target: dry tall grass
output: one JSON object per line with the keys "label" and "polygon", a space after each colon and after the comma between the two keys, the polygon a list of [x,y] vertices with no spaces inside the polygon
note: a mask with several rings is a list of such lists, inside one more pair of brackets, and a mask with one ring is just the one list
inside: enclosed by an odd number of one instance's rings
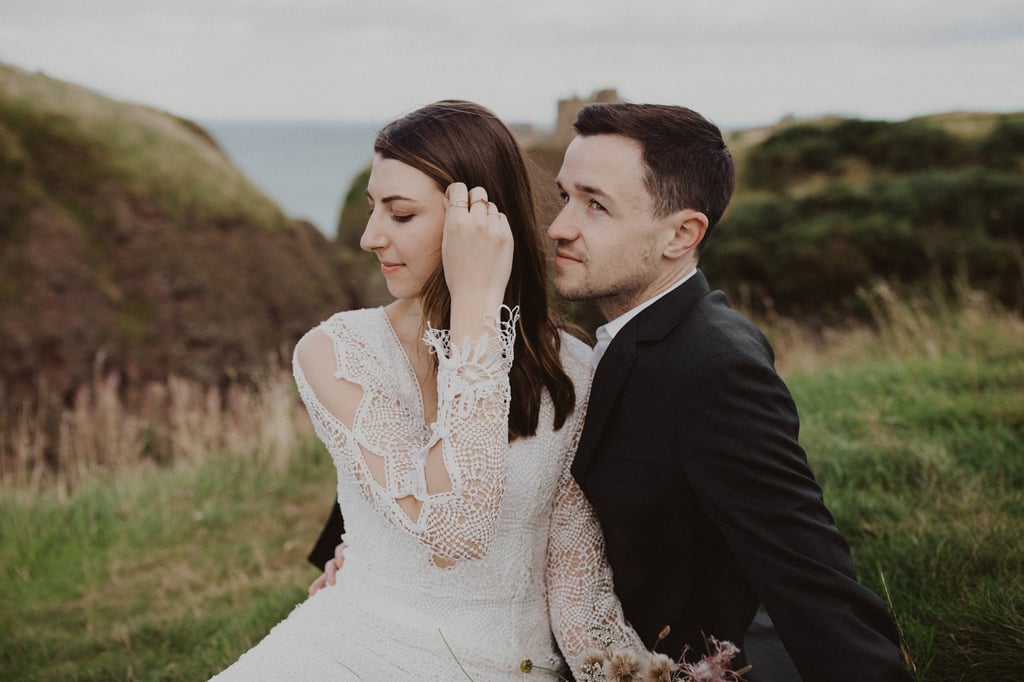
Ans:
{"label": "dry tall grass", "polygon": [[28,401],[0,411],[0,486],[22,488],[54,488],[65,493],[89,478],[126,470],[200,460],[228,453],[251,453],[255,451],[277,467],[283,467],[298,443],[312,434],[312,427],[298,399],[290,372],[274,367],[252,385],[232,384],[221,390],[172,376],[166,383],[151,383],[143,388],[136,399],[126,400],[119,375],[95,373],[90,384],[80,387],[71,406],[61,411],[57,432],[48,427],[43,408]]}
{"label": "dry tall grass", "polygon": [[[86,479],[128,469],[170,465],[233,453],[259,453],[282,468],[301,440],[310,437],[313,431],[286,368],[270,367],[255,384],[233,384],[223,389],[207,387],[179,378],[148,385],[126,400],[119,375],[95,373],[89,385],[80,387],[71,406],[61,412],[56,434],[41,406],[27,402],[0,410],[0,486],[18,488],[51,488],[68,492]],[[1024,338],[1024,318],[998,310],[985,296],[961,284],[952,298],[936,294],[920,297],[902,296],[883,283],[861,294],[873,315],[873,324],[857,323],[826,329],[813,329],[792,318],[770,316],[760,321],[776,351],[776,364],[781,374],[811,374],[883,358],[909,358],[936,359],[943,355],[988,353],[990,344]],[[0,409],[5,398],[0,385]]]}
{"label": "dry tall grass", "polygon": [[776,352],[776,368],[784,376],[794,373],[810,374],[878,359],[937,359],[946,354],[977,354],[1009,339],[1024,339],[1024,318],[1006,312],[983,293],[972,289],[964,282],[956,283],[951,296],[935,291],[925,295],[911,295],[898,292],[884,282],[860,292],[860,297],[871,312],[871,323],[859,322],[822,329],[813,328],[796,319],[771,314],[760,321]]}

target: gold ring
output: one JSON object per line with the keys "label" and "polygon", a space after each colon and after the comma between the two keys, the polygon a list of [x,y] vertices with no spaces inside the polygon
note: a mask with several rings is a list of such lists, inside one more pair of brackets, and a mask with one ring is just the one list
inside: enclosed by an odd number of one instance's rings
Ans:
{"label": "gold ring", "polygon": [[450,202],[450,206],[454,207],[458,207],[469,208],[469,203],[464,200],[457,200]]}
{"label": "gold ring", "polygon": [[477,199],[472,201],[471,204],[476,204],[474,203],[482,202],[486,204],[490,203],[488,199],[486,198],[479,198]]}

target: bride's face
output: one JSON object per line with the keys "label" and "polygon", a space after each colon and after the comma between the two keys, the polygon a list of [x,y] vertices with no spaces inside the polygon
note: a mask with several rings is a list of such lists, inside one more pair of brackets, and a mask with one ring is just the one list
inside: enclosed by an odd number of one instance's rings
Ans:
{"label": "bride's face", "polygon": [[422,172],[404,163],[375,154],[366,193],[370,212],[368,221],[360,242],[362,249],[376,254],[390,293],[397,298],[414,298],[419,296],[427,280],[441,262],[441,243],[445,218],[444,195],[433,180]]}

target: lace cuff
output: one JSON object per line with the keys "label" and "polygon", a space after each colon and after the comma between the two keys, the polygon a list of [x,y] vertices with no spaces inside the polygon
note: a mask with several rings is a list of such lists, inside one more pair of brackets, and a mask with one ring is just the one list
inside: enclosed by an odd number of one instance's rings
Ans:
{"label": "lace cuff", "polygon": [[[475,340],[466,339],[462,344],[451,344],[449,331],[427,328],[423,340],[438,357],[438,404],[436,420],[430,425],[430,436],[426,444],[404,457],[389,457],[387,494],[393,498],[388,502],[394,512],[396,500],[411,496],[423,505],[414,520],[402,512],[388,515],[420,539],[438,555],[451,560],[480,558],[486,553],[492,540],[505,482],[505,455],[507,448],[508,414],[511,393],[508,375],[512,365],[518,309],[502,306],[498,319],[490,316],[486,321],[492,331]],[[427,459],[440,443],[442,462],[451,483],[451,490],[430,494],[426,479]]]}

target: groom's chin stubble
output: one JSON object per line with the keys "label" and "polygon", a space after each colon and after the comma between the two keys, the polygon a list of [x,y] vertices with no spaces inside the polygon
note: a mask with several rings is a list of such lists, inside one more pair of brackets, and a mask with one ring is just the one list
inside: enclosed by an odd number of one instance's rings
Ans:
{"label": "groom's chin stubble", "polygon": [[554,288],[559,297],[567,301],[576,301],[587,300],[589,297],[587,292],[581,288],[577,287],[575,288],[561,287],[556,283]]}

